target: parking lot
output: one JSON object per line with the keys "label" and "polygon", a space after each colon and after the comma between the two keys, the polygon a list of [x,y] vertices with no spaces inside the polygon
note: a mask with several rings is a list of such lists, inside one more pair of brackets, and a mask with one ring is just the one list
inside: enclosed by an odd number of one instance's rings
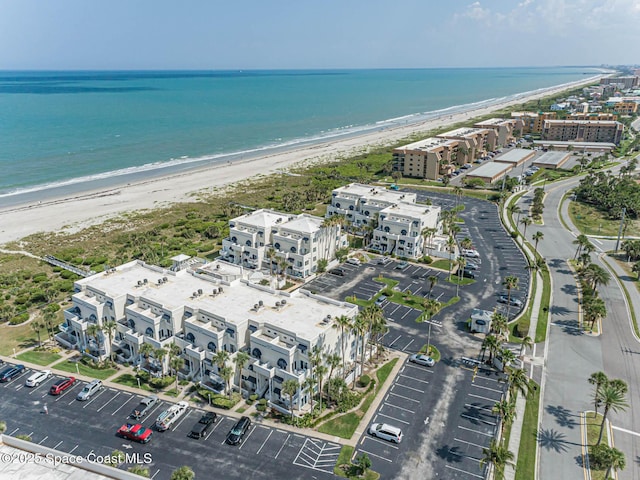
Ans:
{"label": "parking lot", "polygon": [[[142,461],[146,452],[152,460],[144,466],[149,468],[152,478],[168,479],[173,471],[183,465],[192,466],[197,478],[208,478],[214,474],[226,478],[253,478],[258,474],[264,478],[334,478],[332,473],[341,448],[339,444],[321,440],[254,422],[238,447],[225,444],[227,434],[237,419],[223,415],[218,415],[218,420],[205,438],[198,440],[188,438],[187,434],[203,413],[201,409],[192,407],[165,432],[153,431],[151,443],[143,445],[116,436],[117,429],[128,421],[127,417],[143,396],[111,388],[104,388],[86,402],[78,402],[75,397],[87,382],[79,381],[58,397],[49,396],[48,390],[53,383],[62,377],[54,376],[35,388],[24,387],[24,382],[32,372],[28,368],[20,377],[0,386],[2,400],[2,418],[7,424],[7,435],[27,434],[34,443],[75,455],[105,456],[117,449],[129,454],[138,452]],[[161,400],[141,421],[142,425],[151,428],[159,414],[172,404]],[[41,413],[46,403],[49,414]]]}

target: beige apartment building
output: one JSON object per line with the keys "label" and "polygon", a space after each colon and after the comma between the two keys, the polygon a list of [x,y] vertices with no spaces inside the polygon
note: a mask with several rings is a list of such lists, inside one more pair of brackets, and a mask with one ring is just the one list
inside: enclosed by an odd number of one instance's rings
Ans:
{"label": "beige apartment building", "polygon": [[523,120],[516,117],[511,119],[493,118],[476,123],[473,127],[480,128],[484,128],[494,130],[497,135],[497,141],[498,145],[503,146],[515,140],[515,132],[519,131],[522,132],[523,126]]}
{"label": "beige apartment building", "polygon": [[416,142],[394,149],[393,156],[394,170],[401,172],[404,177],[424,178],[425,179],[436,180],[441,177],[450,173],[456,168],[453,166],[458,164],[458,147],[460,143],[458,140],[445,139],[441,138],[427,138],[427,139]]}
{"label": "beige apartment building", "polygon": [[469,163],[490,151],[495,150],[497,143],[498,136],[494,129],[480,128],[475,128],[463,127],[461,128],[438,135],[438,138],[457,140],[459,141],[458,147],[457,162],[460,166],[465,163]]}
{"label": "beige apartment building", "polygon": [[605,142],[617,144],[621,141],[624,125],[615,121],[596,121],[574,120],[546,120],[544,126],[542,136],[544,140],[571,141],[586,142]]}
{"label": "beige apartment building", "polygon": [[638,113],[638,103],[633,101],[622,101],[615,104],[613,108],[616,113],[623,115],[630,115]]}
{"label": "beige apartment building", "polygon": [[591,121],[595,120],[606,121],[617,121],[618,115],[613,113],[601,112],[595,113],[575,113],[570,115],[569,118],[571,120],[587,120]]}
{"label": "beige apartment building", "polygon": [[522,112],[512,112],[511,114],[512,118],[520,119],[522,122],[522,134],[542,133],[544,121],[549,120],[557,119],[557,112],[530,112],[524,111]]}

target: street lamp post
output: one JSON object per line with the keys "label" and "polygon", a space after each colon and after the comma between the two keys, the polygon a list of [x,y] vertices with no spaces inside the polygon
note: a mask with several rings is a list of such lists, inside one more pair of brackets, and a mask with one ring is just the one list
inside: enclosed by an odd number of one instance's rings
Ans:
{"label": "street lamp post", "polygon": [[79,368],[78,363],[75,363],[76,371],[79,376]]}

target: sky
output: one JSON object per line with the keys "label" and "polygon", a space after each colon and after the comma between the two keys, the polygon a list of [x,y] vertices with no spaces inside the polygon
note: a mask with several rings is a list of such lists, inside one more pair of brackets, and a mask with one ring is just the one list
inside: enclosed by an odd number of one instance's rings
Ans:
{"label": "sky", "polygon": [[640,64],[640,0],[225,0],[102,0],[0,0],[0,70],[197,69],[288,69],[469,67]]}

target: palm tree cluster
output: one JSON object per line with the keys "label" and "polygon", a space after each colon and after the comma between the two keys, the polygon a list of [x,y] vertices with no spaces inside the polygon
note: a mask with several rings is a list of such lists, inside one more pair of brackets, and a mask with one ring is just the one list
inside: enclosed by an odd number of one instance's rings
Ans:
{"label": "palm tree cluster", "polygon": [[534,191],[533,201],[531,208],[531,214],[534,220],[538,220],[541,218],[543,211],[544,205],[543,201],[545,193],[543,188],[538,187]]}
{"label": "palm tree cluster", "polygon": [[633,261],[632,271],[638,275],[638,279],[640,280],[640,240],[628,239],[630,240],[626,240],[622,243],[622,247],[629,261]]}
{"label": "palm tree cluster", "polygon": [[611,173],[599,172],[592,173],[583,178],[575,190],[575,193],[577,201],[591,205],[612,219],[620,219],[622,214],[622,208],[626,209],[626,214],[631,218],[636,218],[640,212],[640,185],[637,184],[634,178],[628,175],[617,176]]}
{"label": "palm tree cluster", "polygon": [[577,271],[582,291],[582,298],[581,305],[585,322],[589,322],[591,331],[597,321],[606,317],[607,312],[604,300],[599,297],[598,286],[602,285],[607,286],[611,279],[611,274],[602,267],[591,262],[588,248],[583,247],[581,256],[577,267]]}
{"label": "palm tree cluster", "polygon": [[589,383],[594,386],[594,417],[597,413],[598,406],[603,406],[602,422],[600,428],[597,445],[601,444],[604,429],[609,412],[613,412],[624,411],[629,406],[626,400],[626,395],[628,391],[628,386],[625,381],[618,379],[609,379],[604,372],[599,371],[592,374],[588,380]]}

